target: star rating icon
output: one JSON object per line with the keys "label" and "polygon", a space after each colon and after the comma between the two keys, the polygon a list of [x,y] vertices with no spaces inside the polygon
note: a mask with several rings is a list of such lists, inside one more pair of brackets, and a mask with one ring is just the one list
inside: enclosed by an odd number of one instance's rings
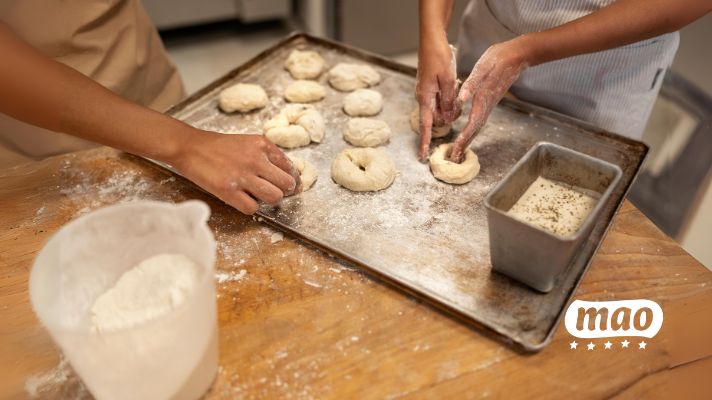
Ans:
{"label": "star rating icon", "polygon": [[605,345],[605,349],[611,349],[612,343],[611,344],[609,340],[608,342],[603,345]]}
{"label": "star rating icon", "polygon": [[571,348],[572,349],[576,349],[578,344],[575,341],[570,344]]}
{"label": "star rating icon", "polygon": [[639,349],[645,349],[646,344],[643,340],[640,344],[639,342]]}
{"label": "star rating icon", "polygon": [[620,342],[622,343],[622,347],[623,347],[627,348],[629,343],[631,343],[626,340],[622,341],[624,342]]}
{"label": "star rating icon", "polygon": [[593,350],[593,349],[595,346],[592,342],[591,343],[587,345],[588,349],[589,350]]}
{"label": "star rating icon", "polygon": [[[623,348],[629,348],[629,344],[632,343],[627,340],[627,339],[622,342],[619,343],[621,343]],[[637,345],[639,345],[639,349],[646,349],[646,345],[649,343],[642,341]],[[612,344],[610,341],[606,341],[608,342],[604,343],[605,349],[612,349],[613,342]],[[570,343],[570,349],[577,349],[578,343],[574,341]],[[593,350],[596,345],[591,342],[587,345],[586,345],[588,350]]]}

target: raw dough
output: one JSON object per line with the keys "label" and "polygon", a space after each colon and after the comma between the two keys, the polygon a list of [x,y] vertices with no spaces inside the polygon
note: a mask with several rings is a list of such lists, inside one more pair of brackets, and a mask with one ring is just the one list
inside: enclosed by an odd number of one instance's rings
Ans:
{"label": "raw dough", "polygon": [[[451,123],[441,127],[432,126],[431,134],[432,138],[439,138],[448,135],[452,127]],[[420,134],[419,108],[416,108],[410,115],[410,125],[412,130],[416,133]]]}
{"label": "raw dough", "polygon": [[322,71],[324,66],[324,60],[317,52],[311,51],[307,51],[293,50],[290,54],[285,62],[285,67],[295,79],[312,79],[318,77]]}
{"label": "raw dough", "polygon": [[201,267],[183,254],[159,254],[143,261],[123,274],[118,280],[114,286],[98,297],[91,308],[93,331],[102,333],[126,329],[165,316],[182,304],[199,282],[201,274]]}
{"label": "raw dough", "polygon": [[351,93],[344,98],[343,105],[344,110],[348,115],[355,116],[370,116],[378,114],[383,109],[383,101],[382,96],[379,92],[369,89],[358,89],[352,93]]}
{"label": "raw dough", "polygon": [[339,63],[329,71],[329,82],[337,90],[349,92],[361,88],[365,88],[376,85],[380,81],[380,77],[379,73],[369,66],[363,65],[343,63]]}
{"label": "raw dough", "polygon": [[306,103],[319,100],[325,97],[326,92],[324,87],[317,82],[304,80],[298,80],[286,88],[284,94],[285,99],[291,102],[300,103]]}
{"label": "raw dough", "polygon": [[292,104],[286,106],[280,113],[266,123],[263,130],[265,137],[279,146],[286,148],[291,148],[308,145],[311,141],[319,142],[323,139],[325,132],[325,125],[323,117],[316,110],[313,106],[304,104]]}
{"label": "raw dough", "polygon": [[298,157],[288,156],[295,166],[300,175],[301,180],[303,185],[303,191],[308,190],[314,183],[318,177],[318,172],[313,164],[308,161]]}
{"label": "raw dough", "polygon": [[395,179],[396,173],[395,167],[393,161],[383,152],[370,148],[364,148],[360,149],[346,149],[339,154],[332,164],[331,174],[335,182],[353,191],[376,191],[384,189],[391,185]]}
{"label": "raw dough", "polygon": [[284,239],[284,233],[282,232],[274,232],[276,233],[272,234],[270,240],[272,244],[276,243]]}
{"label": "raw dough", "polygon": [[434,177],[447,183],[462,184],[469,182],[479,173],[480,169],[478,158],[471,149],[467,148],[464,153],[464,160],[459,164],[453,163],[449,160],[453,147],[453,143],[449,143],[438,146],[432,154],[430,158],[430,167]]}
{"label": "raw dough", "polygon": [[268,98],[267,94],[259,85],[251,84],[245,84],[239,83],[222,91],[219,96],[219,105],[222,110],[229,113],[235,111],[246,112],[263,107],[267,104]]}
{"label": "raw dough", "polygon": [[364,147],[374,147],[379,145],[388,141],[391,135],[391,131],[387,123],[383,121],[365,118],[354,118],[349,120],[344,130],[343,135],[344,139],[353,145]]}

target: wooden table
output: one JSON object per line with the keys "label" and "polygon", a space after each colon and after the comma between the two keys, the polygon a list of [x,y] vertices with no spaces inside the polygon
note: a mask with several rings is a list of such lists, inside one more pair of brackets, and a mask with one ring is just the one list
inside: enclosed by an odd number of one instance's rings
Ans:
{"label": "wooden table", "polygon": [[[269,240],[274,229],[179,181],[169,178],[132,156],[104,148],[54,158],[0,173],[0,397],[5,398],[91,398],[31,309],[28,298],[28,276],[35,256],[51,234],[73,218],[104,206],[129,201],[152,200],[175,203],[190,199],[201,199],[209,204],[214,214],[209,223],[218,241],[217,273],[219,320],[220,372],[206,398],[266,399],[423,398],[662,398],[670,390],[666,383],[670,374],[669,339],[667,324],[643,351],[637,347],[640,338],[630,338],[631,348],[622,348],[617,339],[612,349],[604,349],[605,339],[585,340],[597,346],[590,352],[581,339],[575,351],[569,345],[574,339],[561,324],[547,349],[532,355],[452,318],[437,309],[289,236],[273,245]],[[712,299],[712,273],[661,232],[628,201],[623,206],[575,297],[581,300],[651,299],[665,308],[680,298],[691,304]]]}

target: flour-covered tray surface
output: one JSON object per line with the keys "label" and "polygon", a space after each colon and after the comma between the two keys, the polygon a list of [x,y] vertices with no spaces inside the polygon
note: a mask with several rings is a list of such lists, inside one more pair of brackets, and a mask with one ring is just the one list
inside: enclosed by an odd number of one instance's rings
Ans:
{"label": "flour-covered tray surface", "polygon": [[[319,176],[313,187],[300,195],[284,198],[278,206],[262,204],[258,212],[266,221],[367,271],[439,307],[460,319],[484,328],[531,351],[543,349],[550,340],[637,173],[648,150],[645,144],[610,133],[565,116],[506,97],[493,111],[487,123],[470,147],[479,157],[482,172],[472,181],[463,185],[452,185],[436,180],[426,164],[416,159],[419,136],[410,129],[409,116],[417,104],[414,95],[416,70],[370,53],[341,44],[299,33],[295,33],[199,92],[168,110],[169,114],[198,128],[234,134],[261,133],[265,122],[277,114],[287,103],[283,96],[285,88],[294,81],[283,64],[293,49],[317,51],[325,60],[325,70],[316,80],[326,88],[326,98],[313,104],[326,120],[326,136],[321,142],[294,149],[285,149],[286,154],[306,159],[316,166]],[[552,142],[621,166],[623,176],[590,236],[555,288],[549,294],[543,294],[491,270],[487,222],[483,198],[530,148],[540,141]],[[368,64],[378,71],[382,80],[373,89],[383,94],[384,104],[382,112],[373,118],[386,121],[392,132],[390,142],[377,148],[391,157],[400,173],[389,188],[376,192],[352,192],[331,180],[331,163],[342,150],[353,147],[343,139],[343,129],[350,117],[343,112],[342,103],[347,93],[337,91],[328,84],[326,71],[340,62]],[[260,84],[270,97],[266,107],[249,113],[223,113],[218,106],[218,96],[221,90],[238,82]],[[453,140],[465,124],[469,109],[468,104],[448,136],[433,140],[432,148]]]}

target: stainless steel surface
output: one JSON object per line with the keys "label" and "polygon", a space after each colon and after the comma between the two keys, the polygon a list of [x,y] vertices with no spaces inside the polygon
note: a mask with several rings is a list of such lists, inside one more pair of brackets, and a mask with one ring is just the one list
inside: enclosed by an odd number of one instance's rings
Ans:
{"label": "stainless steel surface", "polygon": [[[382,81],[375,89],[384,95],[384,110],[375,118],[387,121],[393,133],[392,141],[378,149],[389,155],[402,173],[389,188],[379,192],[355,193],[341,187],[330,179],[330,166],[337,154],[350,146],[342,139],[342,131],[348,119],[342,110],[342,101],[346,94],[330,88],[324,73],[317,80],[327,88],[326,98],[314,104],[326,119],[327,135],[321,143],[290,150],[285,153],[307,159],[317,167],[319,178],[312,189],[300,195],[286,198],[277,206],[262,205],[258,212],[266,221],[371,273],[439,307],[465,321],[484,327],[529,350],[536,351],[546,346],[641,165],[648,149],[643,143],[605,132],[576,120],[511,99],[503,99],[471,147],[479,157],[482,172],[471,182],[464,185],[450,185],[434,179],[427,164],[415,160],[419,137],[409,128],[409,114],[414,108],[415,69],[348,46],[302,34],[294,34],[166,112],[199,128],[238,133],[260,133],[264,122],[280,111],[286,103],[282,96],[285,87],[293,81],[282,65],[293,48],[316,50],[325,58],[327,70],[339,62],[370,63],[381,75]],[[542,294],[501,274],[492,271],[484,197],[531,147],[541,141],[550,141],[622,167],[623,175],[575,261],[550,293]],[[217,99],[220,90],[239,81],[262,84],[271,99],[266,107],[248,114],[226,114],[218,110]],[[454,124],[455,133],[463,128],[469,109]],[[455,139],[453,134],[434,141],[433,147]]]}
{"label": "stainless steel surface", "polygon": [[[551,291],[562,274],[570,264],[582,244],[589,236],[599,216],[621,178],[622,170],[618,166],[551,143],[543,142],[533,147],[506,175],[485,198],[484,203],[487,208],[491,261],[493,269],[545,293]],[[507,213],[539,176],[552,180],[595,191],[602,195],[599,201],[575,233],[570,236],[561,236],[519,219],[513,217]]]}

